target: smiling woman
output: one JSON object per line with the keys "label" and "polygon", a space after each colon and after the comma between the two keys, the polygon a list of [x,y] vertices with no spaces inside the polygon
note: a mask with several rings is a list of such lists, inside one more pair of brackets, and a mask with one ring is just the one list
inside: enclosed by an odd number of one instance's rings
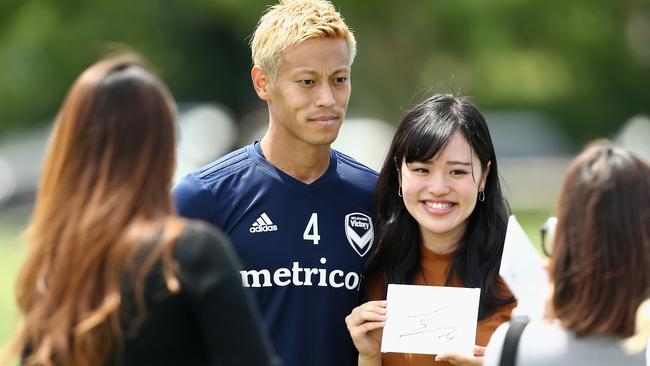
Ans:
{"label": "smiling woman", "polygon": [[475,357],[465,357],[451,354],[434,356],[398,353],[380,353],[379,346],[386,313],[386,288],[388,284],[407,284],[480,288],[481,292],[476,340],[477,345],[484,347],[497,326],[509,319],[511,311],[515,304],[513,297],[498,275],[507,223],[508,207],[501,193],[496,157],[486,121],[477,108],[466,99],[449,95],[436,95],[419,104],[405,116],[396,132],[380,175],[375,195],[375,208],[378,242],[369,260],[365,273],[364,294],[368,302],[356,308],[346,319],[350,333],[359,352],[359,365],[407,365],[480,364],[482,353],[480,346],[475,352]]}
{"label": "smiling woman", "polygon": [[402,162],[400,179],[405,205],[411,216],[418,222],[423,245],[428,249],[440,253],[454,251],[466,228],[468,218],[476,206],[478,194],[484,191],[485,181],[488,175],[490,162],[484,172],[478,157],[473,153],[470,145],[460,132],[456,132],[447,144],[448,145],[433,158],[425,162]]}

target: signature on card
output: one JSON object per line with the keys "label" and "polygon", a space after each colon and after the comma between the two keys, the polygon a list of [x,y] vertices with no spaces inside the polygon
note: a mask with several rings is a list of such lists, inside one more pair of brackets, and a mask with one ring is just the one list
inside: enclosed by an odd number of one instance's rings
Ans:
{"label": "signature on card", "polygon": [[441,341],[450,342],[455,339],[457,328],[455,327],[436,327],[434,326],[436,322],[440,322],[443,318],[444,314],[444,310],[448,308],[448,306],[443,306],[424,313],[415,314],[411,314],[407,316],[413,325],[411,328],[400,333],[399,337],[407,337],[425,333],[436,333],[436,338]]}

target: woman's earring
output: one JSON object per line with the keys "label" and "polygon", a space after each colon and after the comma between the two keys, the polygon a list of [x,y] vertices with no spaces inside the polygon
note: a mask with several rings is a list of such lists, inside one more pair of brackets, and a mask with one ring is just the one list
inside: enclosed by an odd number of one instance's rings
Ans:
{"label": "woman's earring", "polygon": [[399,185],[398,190],[398,195],[399,197],[403,197],[402,189],[401,185]]}
{"label": "woman's earring", "polygon": [[479,191],[478,196],[478,200],[482,202],[486,201],[485,200],[485,194],[484,190],[480,190],[482,191]]}

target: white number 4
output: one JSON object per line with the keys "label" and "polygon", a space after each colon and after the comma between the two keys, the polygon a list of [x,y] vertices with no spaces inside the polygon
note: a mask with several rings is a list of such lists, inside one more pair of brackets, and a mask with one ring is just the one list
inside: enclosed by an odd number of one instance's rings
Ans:
{"label": "white number 4", "polygon": [[318,232],[318,217],[317,213],[312,213],[311,217],[307,225],[303,234],[303,239],[312,241],[314,245],[317,245],[320,239],[320,236]]}

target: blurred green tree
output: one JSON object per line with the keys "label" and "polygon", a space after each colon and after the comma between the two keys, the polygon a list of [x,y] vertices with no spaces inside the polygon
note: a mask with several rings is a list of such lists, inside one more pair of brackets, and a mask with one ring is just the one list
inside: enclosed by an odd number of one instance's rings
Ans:
{"label": "blurred green tree", "polygon": [[[429,93],[451,91],[470,96],[484,109],[533,109],[548,113],[570,135],[579,140],[615,133],[627,118],[639,112],[649,113],[650,95],[650,4],[647,0],[543,2],[457,0],[453,1],[333,0],[357,35],[359,52],[353,69],[354,89],[350,107],[350,114],[372,116],[397,122],[408,108]],[[247,44],[258,18],[271,1],[255,0],[84,0],[2,0],[0,7],[0,135],[12,129],[47,123],[53,118],[66,90],[80,71],[102,55],[109,43],[124,44],[143,55],[158,70],[179,101],[219,101],[240,115],[259,103],[249,83],[250,55]]]}

